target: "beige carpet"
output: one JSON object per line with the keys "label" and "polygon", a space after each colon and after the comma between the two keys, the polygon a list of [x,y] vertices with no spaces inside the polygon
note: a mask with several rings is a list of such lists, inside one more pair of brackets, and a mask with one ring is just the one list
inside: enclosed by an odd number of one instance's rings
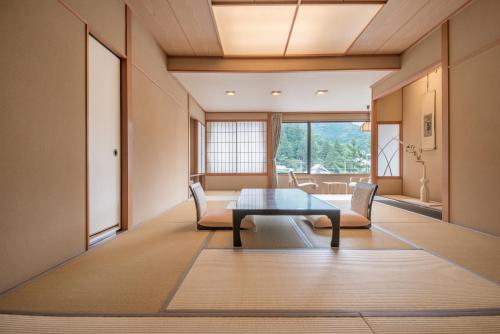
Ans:
{"label": "beige carpet", "polygon": [[44,317],[0,315],[0,333],[125,333],[186,333],[195,334],[199,333],[220,334],[261,333],[305,333],[318,334],[322,333],[367,334],[372,333],[361,317],[338,318],[283,318],[259,317],[253,318],[189,317],[183,318],[175,317],[169,318],[147,317],[138,318],[122,317],[95,318],[67,317]]}
{"label": "beige carpet", "polygon": [[200,255],[169,305],[167,310],[364,310],[418,310],[500,308],[500,287],[446,261],[420,250],[329,250],[312,249],[308,250],[204,250]]}
{"label": "beige carpet", "polygon": [[378,227],[413,243],[428,251],[443,257],[459,265],[469,269],[487,278],[500,284],[500,238],[488,235],[448,223],[429,224],[409,223],[378,223]]}
{"label": "beige carpet", "polygon": [[193,223],[184,223],[170,224],[159,221],[144,224],[136,229],[125,233],[66,264],[1,297],[0,302],[0,310],[10,310],[40,312],[114,313],[143,313],[158,312],[168,295],[176,286],[209,233],[195,231]]}
{"label": "beige carpet", "polygon": [[[370,229],[341,229],[340,234],[340,249],[415,249],[413,246],[374,227]],[[298,216],[293,218],[297,224],[315,248],[330,248],[331,235],[332,233],[331,229],[322,228],[318,229],[313,229],[311,225],[302,217]]]}
{"label": "beige carpet", "polygon": [[474,317],[468,316],[460,317],[415,317],[411,318],[405,317],[374,317],[365,317],[365,321],[369,324],[371,328],[375,333],[392,334],[398,333],[413,334],[427,334],[431,333],[452,334],[458,334],[487,333],[496,334],[500,333],[500,316],[478,316]]}
{"label": "beige carpet", "polygon": [[[242,244],[244,249],[255,248],[265,249],[274,248],[303,248],[310,247],[309,242],[301,237],[302,232],[295,223],[289,216],[254,216],[254,221],[257,226],[255,230],[245,230],[241,231]],[[233,235],[232,231],[216,231],[208,244],[208,248],[233,248]]]}

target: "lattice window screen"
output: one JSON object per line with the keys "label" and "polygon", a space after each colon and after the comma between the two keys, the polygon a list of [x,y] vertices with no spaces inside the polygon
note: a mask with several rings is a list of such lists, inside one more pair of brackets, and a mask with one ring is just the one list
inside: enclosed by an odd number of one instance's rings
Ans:
{"label": "lattice window screen", "polygon": [[223,122],[207,122],[207,173],[266,173],[267,167],[267,147],[266,143],[267,135],[266,122],[259,121]]}
{"label": "lattice window screen", "polygon": [[399,124],[378,124],[378,176],[400,176],[400,126]]}

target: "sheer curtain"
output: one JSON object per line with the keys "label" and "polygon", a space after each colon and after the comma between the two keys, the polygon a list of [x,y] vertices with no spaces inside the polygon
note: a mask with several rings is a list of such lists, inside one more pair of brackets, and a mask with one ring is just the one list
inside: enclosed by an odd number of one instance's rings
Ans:
{"label": "sheer curtain", "polygon": [[278,184],[277,174],[276,169],[276,158],[279,145],[280,141],[280,137],[282,120],[282,113],[273,113],[271,117],[271,129],[272,133],[271,138],[271,151],[272,155],[271,176],[272,181],[271,186],[273,188],[277,188]]}

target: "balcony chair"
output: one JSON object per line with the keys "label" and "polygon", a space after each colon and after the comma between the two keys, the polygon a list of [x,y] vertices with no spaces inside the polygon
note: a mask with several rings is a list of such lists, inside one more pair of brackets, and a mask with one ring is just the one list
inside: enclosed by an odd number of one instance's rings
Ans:
{"label": "balcony chair", "polygon": [[[210,209],[207,207],[207,203],[204,191],[200,183],[192,183],[189,187],[194,199],[197,216],[197,230],[232,230],[233,223],[232,216],[232,210],[228,209]],[[248,216],[242,221],[241,228],[244,229],[252,229],[256,226],[253,221],[252,217]]]}
{"label": "balcony chair", "polygon": [[[345,228],[371,228],[371,213],[373,200],[378,187],[376,184],[357,182],[351,200],[351,210],[341,210],[340,217],[340,227]],[[311,223],[314,228],[324,228],[328,227],[331,228],[331,221],[327,216],[321,215],[310,215],[305,218]]]}
{"label": "balcony chair", "polygon": [[[288,175],[288,183],[290,188],[298,188],[303,190],[307,192],[314,191],[315,191],[319,188],[318,184],[313,182],[312,178],[297,178],[294,172],[289,170]],[[305,182],[298,182],[300,181],[307,181]]]}

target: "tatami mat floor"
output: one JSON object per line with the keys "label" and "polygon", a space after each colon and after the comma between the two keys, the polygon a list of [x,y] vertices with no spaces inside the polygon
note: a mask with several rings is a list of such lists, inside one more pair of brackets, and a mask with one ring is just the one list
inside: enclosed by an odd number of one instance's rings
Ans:
{"label": "tatami mat floor", "polygon": [[[498,333],[500,309],[499,261],[496,257],[500,244],[499,239],[440,222],[434,219],[378,203],[374,203],[372,230],[341,230],[341,250],[331,251],[328,246],[332,231],[314,229],[299,217],[279,217],[279,224],[267,217],[257,217],[257,231],[243,231],[243,242],[247,249],[233,251],[231,231],[195,231],[195,210],[193,200],[178,205],[153,221],[141,225],[97,247],[77,258],[1,296],[0,303],[0,315],[0,332],[65,332],[69,329],[78,332],[89,332],[105,328],[104,332],[213,333],[259,332],[282,333],[391,333],[396,329],[408,333],[437,332],[460,325],[466,331]],[[215,208],[225,208],[238,197],[238,192],[207,192],[208,205]],[[395,311],[436,311],[441,316],[425,321],[423,316],[434,316],[427,313],[415,318],[395,317],[384,314],[362,313],[376,309]],[[342,209],[349,206],[349,198],[327,196],[323,199],[331,201]],[[311,314],[311,310],[333,310],[325,317]],[[235,315],[223,313],[235,309],[242,310]],[[347,311],[350,317],[342,318],[338,311]],[[473,311],[475,317],[460,317]],[[202,317],[211,312],[218,317]],[[189,317],[174,317],[183,313]]]}
{"label": "tatami mat floor", "polygon": [[200,255],[168,306],[168,310],[268,310],[355,311],[389,311],[500,309],[500,287],[448,262],[421,250],[331,250],[327,249],[295,250],[211,250],[205,249]]}

